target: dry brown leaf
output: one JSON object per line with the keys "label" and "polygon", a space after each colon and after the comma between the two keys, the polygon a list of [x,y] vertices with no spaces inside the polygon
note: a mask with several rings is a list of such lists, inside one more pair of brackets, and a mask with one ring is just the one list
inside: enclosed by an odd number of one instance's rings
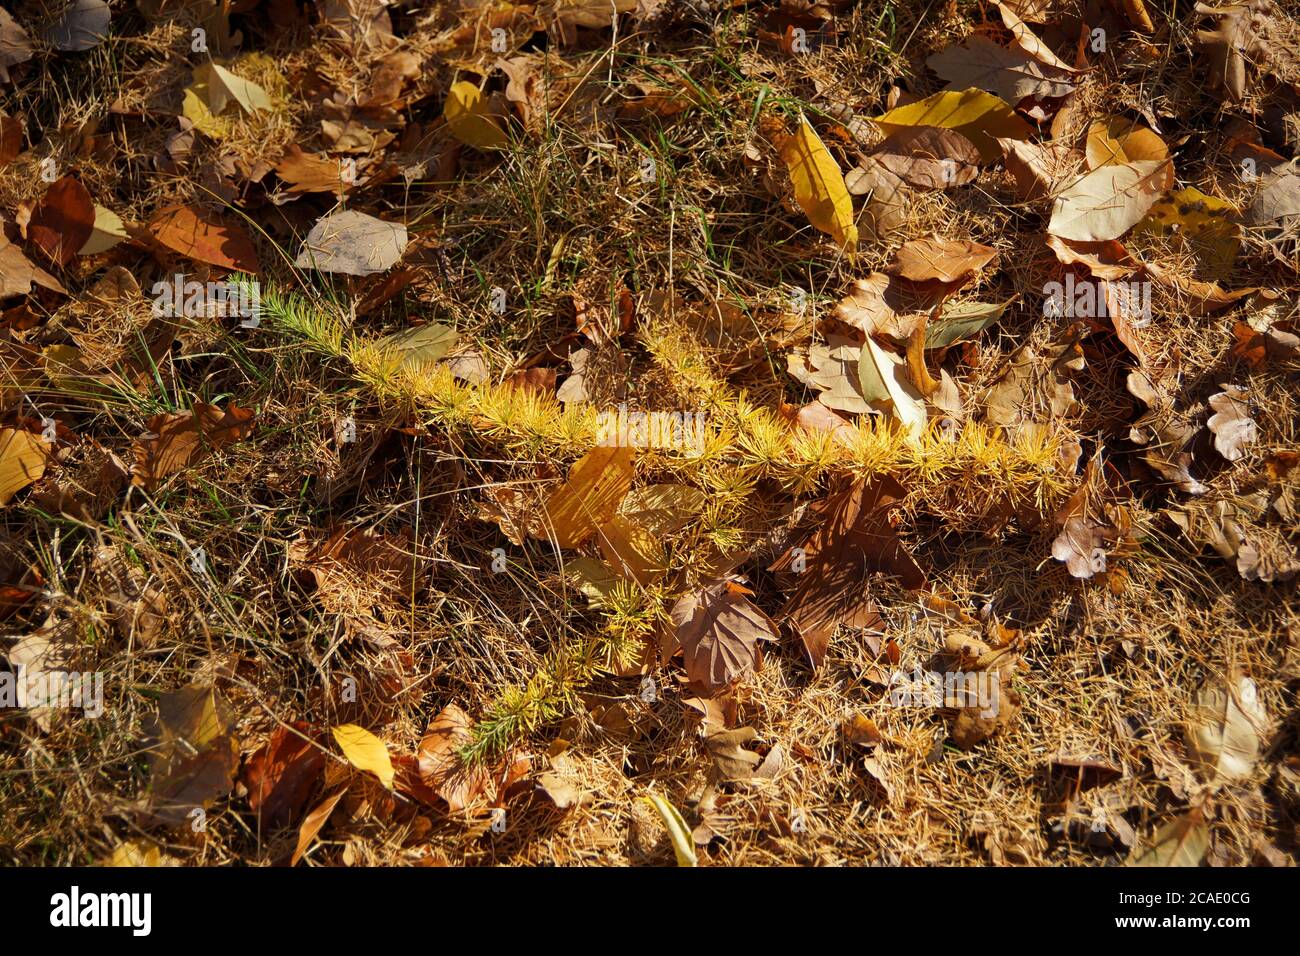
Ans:
{"label": "dry brown leaf", "polygon": [[1071,179],[1083,160],[1083,154],[1062,142],[1035,143],[1014,139],[1003,138],[998,140],[1005,166],[1015,179],[1015,194],[1020,201],[1029,202],[1055,196]]}
{"label": "dry brown leaf", "polygon": [[51,446],[39,436],[24,429],[4,428],[0,430],[0,505],[8,504],[17,492],[32,484],[42,477],[50,460]]}
{"label": "dry brown leaf", "polygon": [[159,710],[152,729],[150,780],[147,807],[152,821],[170,826],[179,826],[191,821],[196,810],[204,811],[230,791],[239,763],[240,747],[232,734],[233,716],[230,706],[213,686],[191,685],[163,695],[159,700]]}
{"label": "dry brown leaf", "polygon": [[1190,754],[1210,784],[1215,785],[1237,783],[1249,778],[1260,758],[1262,747],[1261,735],[1268,726],[1268,721],[1254,681],[1244,676],[1235,676],[1226,683],[1212,681],[1196,693],[1195,706],[1186,729]]}
{"label": "dry brown leaf", "polygon": [[977,178],[981,159],[979,152],[969,140],[954,130],[931,127],[906,127],[890,136],[871,151],[869,157],[913,187],[924,189],[944,189],[965,184]]}
{"label": "dry brown leaf", "polygon": [[189,411],[156,415],[147,422],[147,434],[136,440],[133,447],[132,483],[152,491],[164,478],[181,471],[200,461],[211,451],[248,437],[252,431],[255,412],[230,402],[224,408],[199,402]]}
{"label": "dry brown leaf", "polygon": [[973,87],[986,90],[1014,105],[1029,97],[1062,98],[1073,90],[1072,73],[1049,65],[1022,50],[1003,47],[978,34],[973,34],[959,45],[953,45],[928,58],[927,65],[949,83],[948,89],[959,90]]}
{"label": "dry brown leaf", "polygon": [[1065,187],[1055,200],[1048,228],[1049,233],[1073,240],[1094,242],[1117,239],[1140,221],[1159,197],[1173,185],[1173,166],[1171,162],[1154,160],[1102,166],[1084,175]]}
{"label": "dry brown leaf", "polygon": [[149,224],[150,231],[162,245],[188,258],[221,268],[255,275],[259,270],[257,255],[247,231],[239,224],[226,222],[218,215],[210,211],[189,206],[175,205],[165,209],[153,217]]}
{"label": "dry brown leaf", "polygon": [[770,569],[782,572],[799,568],[795,590],[781,613],[798,631],[814,668],[822,662],[837,624],[853,627],[874,627],[881,622],[867,589],[870,576],[878,572],[896,576],[905,588],[924,589],[926,577],[904,547],[890,520],[890,512],[901,505],[906,492],[892,477],[854,481],[821,502],[817,514],[823,521],[799,548],[788,550]]}
{"label": "dry brown leaf", "polygon": [[728,690],[737,682],[758,668],[761,658],[758,640],[776,640],[778,636],[774,623],[744,596],[749,592],[730,581],[722,581],[696,589],[680,598],[672,608],[670,616],[675,628],[676,641],[682,651],[687,677],[711,697]]}
{"label": "dry brown leaf", "polygon": [[902,245],[887,272],[917,282],[935,280],[946,283],[958,283],[996,261],[998,254],[993,248],[968,240],[941,240],[937,236],[907,241]]}
{"label": "dry brown leaf", "polygon": [[27,237],[58,266],[64,267],[73,259],[91,236],[95,222],[95,206],[85,187],[73,176],[64,176],[51,185],[33,209],[26,230]]}

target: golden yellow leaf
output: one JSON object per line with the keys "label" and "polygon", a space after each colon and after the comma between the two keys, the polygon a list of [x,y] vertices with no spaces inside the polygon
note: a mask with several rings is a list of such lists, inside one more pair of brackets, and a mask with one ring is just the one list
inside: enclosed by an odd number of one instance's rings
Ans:
{"label": "golden yellow leaf", "polygon": [[962,91],[948,91],[937,93],[921,101],[898,107],[874,120],[888,135],[908,126],[930,126],[956,130],[972,142],[986,162],[996,161],[1003,153],[996,139],[1027,140],[1032,134],[1032,128],[1002,99],[979,89],[969,89]]}
{"label": "golden yellow leaf", "polygon": [[392,789],[395,772],[384,742],[368,731],[354,724],[347,724],[332,728],[333,735],[344,755],[354,767],[360,770],[373,773],[387,789]]}
{"label": "golden yellow leaf", "polygon": [[798,132],[779,141],[779,149],[792,181],[797,202],[815,228],[833,237],[843,251],[851,254],[856,251],[858,237],[851,198],[838,165],[807,120],[801,118]]}
{"label": "golden yellow leaf", "polygon": [[0,505],[7,504],[17,492],[36,481],[44,474],[48,457],[45,443],[40,437],[22,429],[0,428]]}
{"label": "golden yellow leaf", "polygon": [[566,483],[554,491],[545,504],[546,527],[540,530],[560,548],[574,548],[593,534],[597,528],[610,522],[633,481],[633,449],[625,446],[597,446],[575,464]]}
{"label": "golden yellow leaf", "polygon": [[1169,154],[1167,146],[1155,132],[1135,121],[1120,117],[1111,117],[1094,121],[1089,127],[1086,144],[1086,161],[1090,170],[1109,164],[1123,164],[1137,161],[1168,160]]}
{"label": "golden yellow leaf", "polygon": [[444,107],[444,119],[452,135],[462,143],[481,150],[504,148],[508,143],[507,135],[488,114],[488,102],[479,88],[467,81],[461,81],[454,84],[449,91]]}

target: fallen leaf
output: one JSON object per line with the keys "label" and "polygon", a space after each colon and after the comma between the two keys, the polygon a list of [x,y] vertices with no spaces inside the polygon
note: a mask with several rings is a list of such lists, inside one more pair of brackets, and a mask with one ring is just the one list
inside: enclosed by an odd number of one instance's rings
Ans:
{"label": "fallen leaf", "polygon": [[1076,72],[1070,66],[1058,58],[1046,44],[1042,42],[1014,11],[1011,6],[996,0],[992,0],[999,11],[1003,23],[1012,34],[1016,44],[1029,55],[1052,67],[1067,73]]}
{"label": "fallen leaf", "polygon": [[968,240],[943,240],[932,237],[907,241],[902,245],[887,272],[915,281],[937,280],[946,283],[955,283],[980,270],[997,259],[997,252],[990,247]]}
{"label": "fallen leaf", "polygon": [[73,0],[65,8],[61,18],[47,29],[46,38],[55,49],[70,52],[82,52],[93,48],[101,43],[107,36],[111,17],[109,6],[106,0]]}
{"label": "fallen leaf", "polygon": [[305,817],[299,829],[299,835],[296,847],[291,857],[290,866],[295,866],[302,857],[333,812],[338,803],[347,790],[347,786],[341,786],[332,794],[328,796]]}
{"label": "fallen leaf", "polygon": [[21,25],[4,8],[0,8],[0,82],[9,82],[10,78],[9,68],[32,59],[33,52],[29,36]]}
{"label": "fallen leaf", "polygon": [[753,779],[762,760],[759,754],[746,748],[745,744],[752,742],[758,735],[753,727],[742,727],[731,730],[720,731],[706,736],[704,743],[713,763],[709,772],[710,783],[717,784],[740,783]]}
{"label": "fallen leaf", "polygon": [[980,153],[971,142],[955,130],[919,126],[903,128],[887,138],[868,154],[882,166],[910,185],[922,189],[943,189],[966,184],[976,179],[979,173]]}
{"label": "fallen leaf", "polygon": [[502,149],[509,144],[509,137],[491,115],[489,101],[478,87],[468,81],[459,81],[450,88],[444,106],[443,116],[449,130],[454,137],[463,143],[480,150]]}
{"label": "fallen leaf", "polygon": [[1247,454],[1245,446],[1257,440],[1257,427],[1250,415],[1250,402],[1248,390],[1237,386],[1224,386],[1225,390],[1209,397],[1208,403],[1213,412],[1206,425],[1214,436],[1215,449],[1227,460],[1233,462],[1241,460]]}
{"label": "fallen leaf", "polygon": [[1156,133],[1133,120],[1114,116],[1096,120],[1088,128],[1085,153],[1088,168],[1092,170],[1108,164],[1125,164],[1147,161],[1165,162],[1169,159],[1168,147]]}
{"label": "fallen leaf", "polygon": [[1130,255],[1123,245],[1116,240],[1093,242],[1071,240],[1049,234],[1046,243],[1056,254],[1058,260],[1065,265],[1079,264],[1085,266],[1095,278],[1107,280],[1120,280],[1132,275],[1141,266]]}
{"label": "fallen leaf", "polygon": [[467,763],[460,757],[460,749],[473,741],[472,720],[458,705],[449,704],[429,723],[417,751],[420,780],[446,802],[449,813],[461,813],[479,800],[489,782],[487,767]]}
{"label": "fallen leaf", "polygon": [[986,90],[1013,105],[1029,97],[1062,98],[1073,90],[1072,73],[1051,66],[1019,49],[1007,49],[978,34],[973,34],[959,45],[950,46],[927,59],[926,64],[949,83],[949,90],[976,88]]}
{"label": "fallen leaf", "polygon": [[823,660],[837,624],[853,627],[876,627],[881,620],[867,590],[869,576],[877,572],[896,576],[904,588],[919,589],[926,587],[926,577],[904,547],[889,518],[889,512],[900,506],[907,493],[893,478],[883,477],[853,481],[821,501],[816,510],[821,523],[797,550],[788,550],[769,569],[784,572],[801,565],[795,589],[781,613],[799,633],[813,667],[818,667]]}
{"label": "fallen leaf", "polygon": [[1082,153],[1061,142],[1035,143],[1000,137],[997,142],[1001,150],[1005,166],[1015,179],[1015,194],[1020,201],[1029,202],[1056,196],[1071,178],[1083,159]]}
{"label": "fallen leaf", "polygon": [[908,126],[931,126],[956,130],[974,144],[986,163],[996,160],[1003,153],[997,141],[1004,138],[1018,140],[1029,139],[1033,130],[1005,101],[981,90],[968,90],[939,92],[920,101],[895,108],[874,120],[888,135]]}
{"label": "fallen leaf", "polygon": [[211,451],[247,437],[252,430],[255,413],[231,402],[224,408],[199,402],[187,412],[157,414],[148,421],[146,434],[134,442],[133,451],[132,483],[153,491],[162,479],[185,469],[198,462]]}
{"label": "fallen leaf", "polygon": [[272,110],[273,106],[267,93],[261,86],[235,74],[219,64],[209,61],[194,69],[194,87],[214,116],[221,114],[230,101],[236,103],[243,112],[253,114],[260,110]]}
{"label": "fallen leaf", "polygon": [[102,206],[94,205],[94,222],[91,236],[79,250],[78,255],[95,255],[108,251],[130,237],[123,222],[117,214]]}
{"label": "fallen leaf", "polygon": [[722,581],[699,588],[681,597],[671,609],[670,617],[676,629],[675,638],[682,651],[687,677],[710,695],[721,694],[758,667],[761,659],[758,643],[760,639],[777,640],[776,626],[762,611],[748,601],[730,582]]}
{"label": "fallen leaf", "polygon": [[2,428],[0,432],[0,505],[8,504],[18,492],[42,477],[50,460],[51,446],[40,437],[24,429]]}
{"label": "fallen leaf", "polygon": [[1159,197],[1173,184],[1172,163],[1152,160],[1119,165],[1105,165],[1085,174],[1068,186],[1056,197],[1048,227],[1049,233],[1071,240],[1095,242],[1116,239],[1139,222]]}
{"label": "fallen leaf", "polygon": [[698,863],[690,830],[686,825],[679,812],[663,798],[655,793],[641,798],[656,811],[668,832],[678,867],[696,867]]}
{"label": "fallen leaf", "polygon": [[885,406],[913,438],[918,438],[924,429],[927,416],[923,396],[908,375],[906,361],[883,349],[869,336],[862,347],[859,357],[858,374],[863,396],[874,407]]}
{"label": "fallen leaf", "polygon": [[858,236],[851,199],[839,167],[811,125],[801,116],[799,130],[778,140],[778,149],[787,167],[794,189],[796,201],[814,227],[834,238],[842,250],[851,254],[856,251]]}
{"label": "fallen leaf", "polygon": [[374,774],[384,787],[391,790],[393,785],[394,771],[385,743],[370,732],[354,723],[332,727],[332,735],[346,758],[356,769]]}
{"label": "fallen leaf", "polygon": [[1175,818],[1161,827],[1153,836],[1151,845],[1141,853],[1127,862],[1128,866],[1145,867],[1198,867],[1206,853],[1209,843],[1209,832],[1200,809],[1194,809]]}
{"label": "fallen leaf", "polygon": [[232,734],[233,718],[229,704],[213,686],[191,685],[160,696],[158,713],[151,730],[151,760],[148,807],[152,820],[170,826],[181,826],[191,821],[195,810],[205,810],[230,791],[239,762],[239,746]]}
{"label": "fallen leaf", "polygon": [[95,221],[95,207],[85,187],[73,176],[65,176],[51,184],[32,212],[27,228],[27,237],[57,265],[64,268],[91,237]]}
{"label": "fallen leaf", "polygon": [[220,216],[205,209],[181,205],[166,207],[149,222],[149,230],[161,244],[185,257],[225,269],[255,275],[260,271],[255,248],[247,232],[241,225],[224,222]]}
{"label": "fallen leaf", "polygon": [[401,223],[384,221],[354,210],[344,210],[324,216],[311,229],[295,262],[297,268],[308,268],[327,273],[338,273],[356,276],[366,276],[386,271],[400,259],[406,248],[408,240],[406,226]]}
{"label": "fallen leaf", "polygon": [[544,509],[547,521],[541,535],[531,528],[529,532],[552,541],[559,548],[574,548],[593,534],[599,526],[608,523],[631,487],[634,476],[633,449],[625,446],[596,446],[573,466],[566,482],[554,491],[547,500]]}
{"label": "fallen leaf", "polygon": [[1269,723],[1254,682],[1245,676],[1237,676],[1226,682],[1211,682],[1197,691],[1187,730],[1189,753],[1210,784],[1237,783],[1250,777],[1260,757],[1262,748],[1261,735]]}
{"label": "fallen leaf", "polygon": [[304,151],[296,144],[290,144],[274,169],[278,177],[288,184],[290,193],[332,192],[341,196],[357,183],[345,181],[345,167],[343,162],[326,154],[311,154]]}
{"label": "fallen leaf", "polygon": [[294,817],[299,813],[324,770],[325,756],[314,740],[314,731],[310,724],[300,721],[285,727],[277,727],[266,744],[248,759],[243,769],[241,779],[248,793],[249,808],[257,815],[259,832],[269,834],[274,833],[290,825]]}

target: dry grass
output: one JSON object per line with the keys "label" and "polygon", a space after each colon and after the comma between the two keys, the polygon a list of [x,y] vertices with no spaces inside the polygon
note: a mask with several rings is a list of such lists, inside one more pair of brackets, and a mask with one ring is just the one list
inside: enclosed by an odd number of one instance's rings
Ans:
{"label": "dry grass", "polygon": [[[244,201],[264,271],[262,286],[306,295],[312,330],[280,321],[250,332],[216,320],[187,320],[153,374],[92,395],[44,385],[38,395],[74,433],[126,458],[151,415],[225,398],[259,410],[255,432],[150,492],[130,487],[84,518],[54,515],[24,495],[3,509],[6,584],[37,566],[43,584],[3,625],[11,637],[47,628],[75,647],[77,668],[106,673],[106,713],[99,720],[59,719],[45,732],[21,712],[0,712],[0,861],[52,865],[95,863],[135,839],[189,865],[273,864],[293,850],[296,833],[262,833],[239,792],[211,807],[205,833],[144,827],[136,811],[149,783],[147,724],[163,691],[211,681],[232,704],[245,757],[287,722],[358,723],[384,738],[393,754],[413,753],[430,718],[453,702],[478,720],[611,623],[563,578],[555,548],[535,540],[518,549],[476,514],[488,490],[547,488],[591,441],[588,421],[570,444],[550,403],[518,410],[498,384],[509,370],[573,332],[566,295],[604,302],[621,281],[634,293],[642,327],[607,398],[713,411],[735,437],[702,464],[654,454],[638,460],[638,483],[687,479],[711,494],[703,523],[662,544],[684,573],[722,552],[756,544],[796,499],[816,496],[836,472],[896,471],[912,491],[900,530],[936,591],[976,620],[958,625],[886,580],[868,582],[905,672],[928,662],[956,632],[1012,637],[1022,711],[1008,729],[965,752],[950,742],[951,713],[889,706],[869,634],[842,631],[815,673],[793,636],[766,650],[764,668],[736,689],[734,726],[755,727],[759,753],[781,755],[773,778],[709,791],[710,761],[676,663],[655,668],[656,700],[642,700],[639,678],[599,674],[499,740],[585,795],[565,813],[536,791],[510,797],[506,832],[492,833],[486,812],[448,813],[388,794],[358,775],[307,861],[327,864],[658,864],[674,858],[661,823],[637,797],[653,789],[718,835],[700,854],[709,864],[1108,864],[1129,848],[1087,844],[1094,812],[1119,816],[1141,839],[1206,793],[1182,780],[1184,727],[1195,688],[1238,671],[1254,679],[1271,723],[1254,777],[1215,796],[1211,862],[1229,865],[1298,853],[1296,585],[1248,583],[1210,552],[1192,548],[1160,511],[1181,496],[1133,470],[1128,428],[1140,410],[1122,385],[1133,360],[1104,335],[1088,339],[1077,413],[1043,444],[1011,442],[1003,457],[959,456],[936,440],[921,454],[868,427],[854,454],[817,440],[754,457],[738,395],[760,410],[807,399],[783,368],[848,282],[888,263],[895,246],[869,243],[850,264],[770,191],[745,149],[782,174],[756,123],[760,112],[824,114],[839,105],[877,116],[889,77],[914,75],[918,95],[937,88],[923,57],[965,36],[980,18],[975,4],[906,8],[871,0],[839,17],[841,43],[793,59],[753,40],[759,8],[699,16],[708,5],[671,5],[670,28],[588,34],[547,66],[570,89],[569,106],[497,160],[465,150],[454,182],[397,180],[358,195],[353,206],[403,220],[431,246],[407,292],[373,314],[352,314],[358,291],[289,269],[299,237],[329,205],[320,197],[278,207],[221,172],[221,158],[274,163],[289,142],[322,149],[315,83],[355,94],[363,74],[347,54],[298,30],[267,40],[259,18],[246,23],[246,46],[271,56],[281,75],[272,116],[234,124],[220,150],[202,142],[174,175],[154,167],[175,118],[107,113],[119,96],[127,110],[177,108],[191,23],[148,24],[125,12],[108,44],[20,81],[6,110],[28,114],[32,151],[0,172],[0,209],[39,197],[41,158],[75,170],[92,195],[136,223],[171,201]],[[970,396],[997,379],[1014,349],[1056,340],[1061,324],[1041,316],[1039,289],[1060,270],[1044,243],[1040,210],[1015,203],[1006,174],[994,167],[965,189],[916,195],[903,234],[975,239],[998,248],[1002,269],[971,293],[985,300],[1021,297],[960,368]],[[1172,121],[1180,184],[1239,201],[1243,187],[1228,174],[1218,94],[1200,87],[1185,22],[1150,59],[1131,34],[1079,90],[1076,122],[1151,102]],[[1250,382],[1260,437],[1246,460],[1207,479],[1213,498],[1243,494],[1270,454],[1298,447],[1295,364],[1252,371],[1229,359],[1234,312],[1193,319],[1172,295],[1157,289],[1153,324],[1140,334],[1153,366],[1179,362],[1174,399],[1194,409],[1224,381]],[[1061,440],[1077,437],[1134,475],[1134,541],[1106,578],[1079,583],[1049,556],[1056,527],[1027,517],[996,521],[1001,496],[1014,490],[1038,518],[1049,518],[1068,486],[1052,468]],[[89,370],[112,370],[150,320],[147,295],[101,307],[83,296],[106,260],[78,258],[69,268],[70,300],[55,300],[33,329],[7,333],[5,423],[24,414],[14,354],[72,344]],[[493,371],[478,391],[385,369],[363,344],[416,318],[451,324]],[[402,536],[419,573],[398,586],[365,572],[314,585],[294,548],[344,526]],[[460,52],[435,52],[453,16],[440,10],[402,22],[424,64],[407,118],[432,128]],[[630,80],[652,72],[687,77],[702,102],[671,120],[616,118]],[[1061,807],[1050,763],[1059,754],[1102,758],[1122,775]],[[1248,243],[1230,285],[1278,287],[1293,319],[1298,308],[1295,270]],[[124,566],[167,601],[156,635],[119,620]],[[874,754],[883,788],[840,727],[853,713],[873,718],[886,738]],[[769,614],[781,608],[779,582],[756,560],[742,566]],[[144,290],[171,270],[137,250],[124,259]],[[102,154],[72,131],[93,119],[112,146]],[[662,592],[629,601],[648,621],[661,618]],[[827,138],[846,169],[857,157],[848,135]],[[504,318],[487,308],[492,285],[511,290]],[[204,547],[212,574],[191,572],[186,547]],[[810,292],[807,315],[787,311],[794,287]],[[637,173],[647,152],[660,171],[648,189]],[[487,569],[497,547],[510,552],[508,574]],[[682,297],[683,316],[654,307],[667,293]],[[358,440],[340,444],[336,427],[353,416]],[[327,781],[348,779],[347,766],[332,752]]]}

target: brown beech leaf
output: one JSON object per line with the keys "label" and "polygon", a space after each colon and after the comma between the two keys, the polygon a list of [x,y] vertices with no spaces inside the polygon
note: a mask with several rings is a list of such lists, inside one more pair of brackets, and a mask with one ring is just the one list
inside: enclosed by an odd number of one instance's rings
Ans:
{"label": "brown beech leaf", "polygon": [[288,193],[332,192],[341,195],[355,184],[346,180],[344,166],[339,160],[324,154],[308,154],[296,144],[291,144],[275,167],[275,171],[281,180],[289,185]]}
{"label": "brown beech leaf", "polygon": [[348,789],[348,785],[343,785],[329,795],[308,814],[300,825],[298,841],[290,860],[290,866],[297,864],[332,814],[335,808]]}
{"label": "brown beech leaf", "polygon": [[94,230],[95,218],[95,206],[85,187],[73,176],[65,176],[52,184],[32,211],[26,236],[58,266],[66,266],[86,243]]}
{"label": "brown beech leaf", "polygon": [[161,480],[198,462],[211,451],[247,437],[252,431],[255,411],[237,406],[233,401],[224,408],[199,402],[190,411],[155,415],[147,424],[148,433],[135,441],[133,448],[132,483],[153,491]]}
{"label": "brown beech leaf", "polygon": [[1250,415],[1250,404],[1249,391],[1242,387],[1225,385],[1223,391],[1211,396],[1207,401],[1214,414],[1207,420],[1207,426],[1214,436],[1215,449],[1227,460],[1234,463],[1247,455],[1245,446],[1257,440],[1257,427]]}
{"label": "brown beech leaf", "polygon": [[900,129],[873,149],[870,154],[879,164],[911,186],[921,189],[944,189],[965,184],[977,178],[981,159],[979,151],[966,137],[954,130],[935,127],[917,126]]}
{"label": "brown beech leaf", "polygon": [[934,280],[946,283],[956,283],[996,261],[998,254],[993,248],[968,240],[945,240],[932,237],[905,242],[896,255],[895,260],[887,270],[891,274],[919,282]]}
{"label": "brown beech leaf", "polygon": [[762,757],[754,751],[746,749],[744,745],[758,738],[758,732],[752,727],[741,727],[733,730],[725,730],[706,736],[704,743],[712,761],[709,777],[710,783],[717,784],[744,782],[753,778],[756,770],[762,761]]}
{"label": "brown beech leaf", "polygon": [[835,318],[870,335],[884,334],[900,342],[906,342],[922,318],[929,315],[952,291],[952,285],[942,282],[913,282],[898,276],[878,272],[852,283],[847,294],[836,306],[833,314]]}
{"label": "brown beech leaf", "polygon": [[270,834],[289,826],[300,811],[323,773],[325,765],[324,751],[316,743],[317,734],[311,724],[298,720],[287,727],[278,727],[265,745],[249,758],[243,769],[241,780],[248,793],[249,808],[258,815],[258,826],[261,833]]}
{"label": "brown beech leaf", "polygon": [[687,677],[711,697],[724,692],[758,667],[761,659],[758,643],[759,639],[776,640],[778,636],[775,625],[763,612],[746,599],[747,590],[730,581],[721,581],[698,588],[679,599],[670,611],[677,643],[682,650]]}
{"label": "brown beech leaf", "polygon": [[782,611],[799,633],[814,668],[821,664],[837,623],[852,627],[874,627],[881,621],[868,592],[868,577],[876,572],[896,576],[905,588],[922,589],[927,585],[925,575],[905,549],[890,520],[890,512],[901,504],[906,492],[892,477],[856,480],[819,503],[817,514],[823,521],[799,548],[790,549],[770,567],[775,571],[793,571],[797,576],[796,588]]}
{"label": "brown beech leaf", "polygon": [[159,243],[184,257],[221,268],[256,275],[259,270],[256,252],[247,231],[240,225],[226,222],[218,215],[208,210],[184,205],[173,205],[155,215],[149,224],[149,229]]}

